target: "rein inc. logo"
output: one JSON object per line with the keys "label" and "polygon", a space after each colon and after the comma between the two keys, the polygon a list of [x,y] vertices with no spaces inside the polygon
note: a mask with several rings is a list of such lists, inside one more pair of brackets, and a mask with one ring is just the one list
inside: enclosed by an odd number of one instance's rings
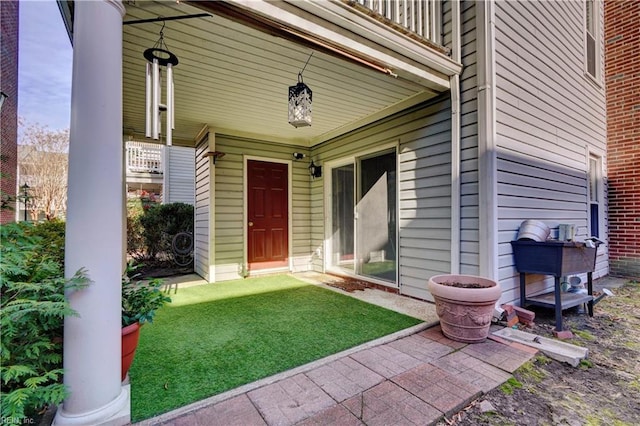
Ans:
{"label": "rein inc. logo", "polygon": [[19,417],[0,417],[0,424],[5,425],[20,425],[35,424],[35,419],[33,418],[27,417],[23,418]]}

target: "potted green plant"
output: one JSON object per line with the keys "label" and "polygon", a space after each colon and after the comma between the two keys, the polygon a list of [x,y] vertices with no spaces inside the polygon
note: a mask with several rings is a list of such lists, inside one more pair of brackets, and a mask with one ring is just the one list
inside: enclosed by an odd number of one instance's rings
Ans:
{"label": "potted green plant", "polygon": [[133,361],[139,338],[140,327],[145,323],[152,323],[156,312],[159,309],[167,303],[171,301],[170,297],[164,294],[160,288],[163,284],[161,279],[141,280],[135,280],[140,275],[135,273],[136,266],[128,265],[122,280],[122,380],[124,380]]}

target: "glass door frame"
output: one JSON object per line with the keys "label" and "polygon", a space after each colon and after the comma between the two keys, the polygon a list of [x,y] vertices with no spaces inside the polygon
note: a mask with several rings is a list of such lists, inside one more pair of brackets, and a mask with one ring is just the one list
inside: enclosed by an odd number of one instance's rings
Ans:
{"label": "glass door frame", "polygon": [[[340,275],[352,277],[393,288],[399,288],[400,266],[400,249],[399,245],[400,233],[400,177],[399,142],[392,142],[354,153],[348,156],[325,162],[323,171],[324,179],[324,218],[325,238],[323,262],[324,271]],[[369,276],[357,274],[355,264],[353,273],[337,266],[332,265],[333,247],[333,219],[332,210],[333,206],[332,173],[333,169],[352,164],[354,168],[354,209],[357,204],[361,184],[358,176],[361,168],[360,161],[390,152],[393,150],[395,154],[396,164],[396,180],[395,184],[396,198],[396,226],[395,245],[396,249],[395,258],[396,269],[395,274],[395,283]],[[357,246],[357,233],[354,225],[354,253]]]}

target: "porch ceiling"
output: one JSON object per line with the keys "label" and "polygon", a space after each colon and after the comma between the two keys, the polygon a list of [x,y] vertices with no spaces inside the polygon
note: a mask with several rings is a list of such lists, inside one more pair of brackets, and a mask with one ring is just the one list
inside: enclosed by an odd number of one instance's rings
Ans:
{"label": "porch ceiling", "polygon": [[[209,125],[221,133],[244,136],[304,146],[310,146],[393,112],[436,96],[433,91],[413,82],[388,75],[376,70],[253,28],[218,15],[210,17],[165,21],[164,39],[168,47],[179,59],[180,63],[174,70],[175,100],[175,118],[174,143],[191,144],[204,125]],[[145,61],[142,51],[153,46],[159,38],[162,22],[127,25],[123,26],[123,131],[125,135],[144,136],[145,102]],[[304,81],[313,91],[313,123],[311,127],[295,128],[287,123],[287,102],[288,86],[296,84],[298,75],[313,50],[313,55],[303,75]],[[189,4],[170,2],[136,0],[125,3],[127,14],[124,21],[195,14],[204,12]]]}

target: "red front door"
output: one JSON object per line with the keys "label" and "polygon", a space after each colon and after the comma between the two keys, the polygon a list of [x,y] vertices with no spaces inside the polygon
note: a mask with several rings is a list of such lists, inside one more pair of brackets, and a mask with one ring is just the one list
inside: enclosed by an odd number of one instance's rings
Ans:
{"label": "red front door", "polygon": [[287,164],[250,160],[247,162],[248,174],[248,261],[250,270],[288,266],[288,168]]}

